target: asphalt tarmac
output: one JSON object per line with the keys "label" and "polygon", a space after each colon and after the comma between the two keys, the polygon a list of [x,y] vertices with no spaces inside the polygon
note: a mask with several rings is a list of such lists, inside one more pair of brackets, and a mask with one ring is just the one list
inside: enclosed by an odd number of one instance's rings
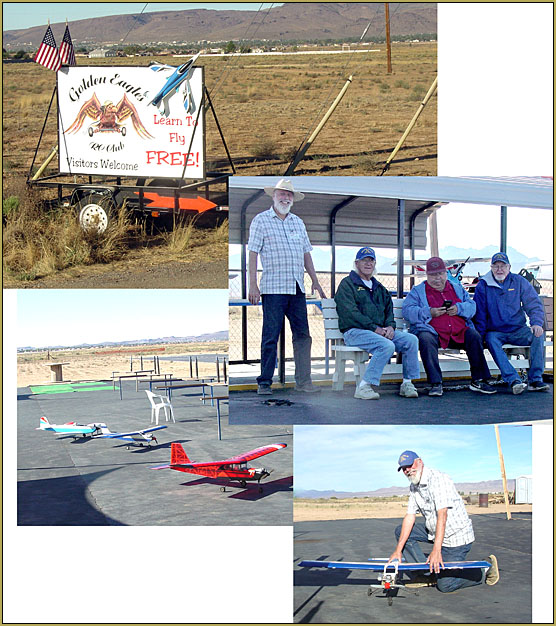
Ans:
{"label": "asphalt tarmac", "polygon": [[[216,407],[200,401],[200,389],[178,390],[171,396],[176,422],[165,422],[162,412],[160,424],[168,424],[168,428],[155,433],[159,444],[126,449],[127,443],[121,440],[79,438],[36,430],[43,415],[52,423],[61,424],[72,420],[80,423],[105,422],[113,433],[149,428],[151,408],[144,390],[135,391],[135,381],[124,381],[123,401],[117,389],[54,394],[33,395],[28,387],[18,389],[18,472],[18,525],[292,525],[292,429],[281,426],[227,426],[227,403],[222,403],[222,441],[217,438]],[[257,483],[248,483],[247,487],[172,470],[152,471],[151,467],[170,463],[170,442],[180,442],[191,460],[200,462],[222,460],[266,444],[285,442],[288,447],[251,462],[251,466],[273,468],[272,474],[262,482],[263,493],[259,493]]]}
{"label": "asphalt tarmac", "polygon": [[[391,425],[424,424],[456,424],[461,425],[502,423],[553,419],[553,387],[551,383],[547,392],[524,392],[516,397],[503,385],[497,385],[497,394],[488,395],[471,391],[466,383],[445,384],[443,397],[428,397],[426,384],[416,384],[419,394],[419,398],[404,398],[399,396],[399,384],[385,383],[378,388],[380,400],[363,400],[353,398],[355,385],[346,385],[342,391],[332,391],[330,384],[322,385],[319,393],[296,392],[291,386],[281,389],[275,385],[272,396],[258,396],[256,391],[236,391],[230,388],[230,424],[244,425],[249,424],[387,424]],[[275,401],[288,401],[283,404],[274,404]],[[271,405],[265,404],[270,399]]]}
{"label": "asphalt tarmac", "polygon": [[297,565],[302,560],[365,561],[370,558],[388,557],[395,548],[394,528],[403,521],[399,519],[367,519],[294,523],[294,623],[530,623],[532,619],[531,589],[532,514],[513,514],[511,521],[498,514],[471,515],[476,539],[466,560],[481,560],[492,554],[497,556],[501,580],[494,586],[481,585],[463,589],[453,593],[441,593],[434,587],[420,588],[417,595],[414,589],[399,590],[390,607],[381,590],[369,597],[367,593],[368,585],[377,582],[376,573],[358,570],[313,568],[302,568]]}

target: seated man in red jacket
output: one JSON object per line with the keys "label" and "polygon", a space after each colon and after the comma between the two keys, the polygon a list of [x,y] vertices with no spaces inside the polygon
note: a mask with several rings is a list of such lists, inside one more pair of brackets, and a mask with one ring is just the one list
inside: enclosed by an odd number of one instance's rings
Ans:
{"label": "seated man in red jacket", "polygon": [[482,338],[474,328],[472,320],[476,310],[475,304],[460,284],[455,284],[447,279],[447,267],[440,257],[431,257],[426,264],[426,281],[413,287],[404,301],[402,308],[403,317],[410,323],[410,331],[418,336],[421,356],[430,386],[429,396],[443,396],[442,375],[438,355],[439,348],[457,348],[465,350],[469,359],[472,381],[470,389],[481,393],[490,394],[496,393],[494,387],[487,382],[490,377],[490,372],[484,355]]}

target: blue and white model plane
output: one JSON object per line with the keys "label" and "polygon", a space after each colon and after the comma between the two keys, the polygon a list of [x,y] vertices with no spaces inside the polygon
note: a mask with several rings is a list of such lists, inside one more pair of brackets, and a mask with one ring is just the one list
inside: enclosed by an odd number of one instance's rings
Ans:
{"label": "blue and white model plane", "polygon": [[59,424],[51,424],[45,416],[40,417],[39,427],[35,430],[42,430],[62,434],[73,435],[75,439],[79,435],[86,437],[101,433],[103,429],[107,429],[106,424],[102,423],[93,423],[85,425],[73,421],[58,425]]}
{"label": "blue and white model plane", "polygon": [[128,450],[130,445],[133,443],[138,442],[140,446],[143,446],[146,440],[148,447],[154,440],[157,444],[158,442],[153,432],[156,431],[167,428],[167,425],[160,425],[141,430],[127,432],[125,433],[112,433],[105,425],[100,429],[102,433],[92,435],[92,438],[97,439],[103,438],[108,439],[120,439],[130,443],[127,447]]}
{"label": "blue and white model plane", "polygon": [[[396,560],[390,562],[388,559],[369,559],[369,562],[318,561],[320,560],[304,560],[299,563],[299,567],[317,567],[331,569],[355,569],[379,572],[378,580],[380,584],[369,584],[368,595],[372,595],[376,589],[383,590],[389,605],[392,605],[393,598],[398,589],[404,589],[405,585],[400,580],[403,572],[430,572],[430,563],[409,563]],[[457,562],[444,562],[442,570],[483,569],[488,569],[493,564],[488,561],[459,561]]]}
{"label": "blue and white model plane", "polygon": [[166,79],[166,82],[150,103],[151,104],[158,107],[162,116],[168,117],[170,113],[168,101],[172,94],[178,92],[180,86],[185,82],[183,87],[184,107],[187,113],[191,114],[195,109],[192,92],[189,83],[189,79],[195,62],[201,53],[198,53],[188,61],[177,68],[163,64],[154,64],[149,67],[155,72],[168,71],[174,72]]}

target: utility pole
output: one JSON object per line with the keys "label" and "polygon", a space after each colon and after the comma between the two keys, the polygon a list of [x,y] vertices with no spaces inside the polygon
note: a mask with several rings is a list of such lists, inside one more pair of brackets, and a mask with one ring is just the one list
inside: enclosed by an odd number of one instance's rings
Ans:
{"label": "utility pole", "polygon": [[392,75],[391,52],[390,27],[389,10],[389,3],[385,3],[385,12],[386,34],[387,60],[387,73]]}
{"label": "utility pole", "polygon": [[501,446],[498,425],[494,425],[497,445],[502,477],[505,503],[507,519],[510,520],[511,518],[511,514],[509,504],[509,500],[505,467]]}

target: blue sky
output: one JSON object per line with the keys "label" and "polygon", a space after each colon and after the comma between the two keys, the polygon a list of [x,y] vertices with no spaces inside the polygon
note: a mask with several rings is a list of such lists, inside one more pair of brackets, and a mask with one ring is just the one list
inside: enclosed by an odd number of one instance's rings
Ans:
{"label": "blue sky", "polygon": [[[408,449],[416,452],[423,460],[424,464],[449,474],[455,482],[474,482],[501,478],[494,426],[295,426],[294,469],[295,489],[370,491],[381,488],[408,485],[407,478],[397,471],[397,461],[401,452]],[[532,443],[531,426],[500,426],[499,430],[507,477],[511,478],[532,473]]]}
{"label": "blue sky", "polygon": [[[144,13],[163,11],[181,10],[201,8],[217,10],[258,10],[262,3],[191,3],[183,2],[179,3],[155,2],[148,3],[140,2],[98,2],[77,2],[73,3],[55,2],[40,2],[34,3],[4,2],[2,6],[3,10],[3,30],[23,29],[43,24],[63,22],[67,19],[70,23],[77,20],[104,16],[141,13],[147,3]],[[263,3],[263,9],[270,7],[270,3]],[[281,2],[273,5],[280,6]]]}
{"label": "blue sky", "polygon": [[42,347],[53,345],[77,345],[85,342],[93,343],[173,336],[188,336],[224,330],[228,329],[227,290],[131,290],[77,290],[32,289],[17,291],[17,347],[31,346]]}

